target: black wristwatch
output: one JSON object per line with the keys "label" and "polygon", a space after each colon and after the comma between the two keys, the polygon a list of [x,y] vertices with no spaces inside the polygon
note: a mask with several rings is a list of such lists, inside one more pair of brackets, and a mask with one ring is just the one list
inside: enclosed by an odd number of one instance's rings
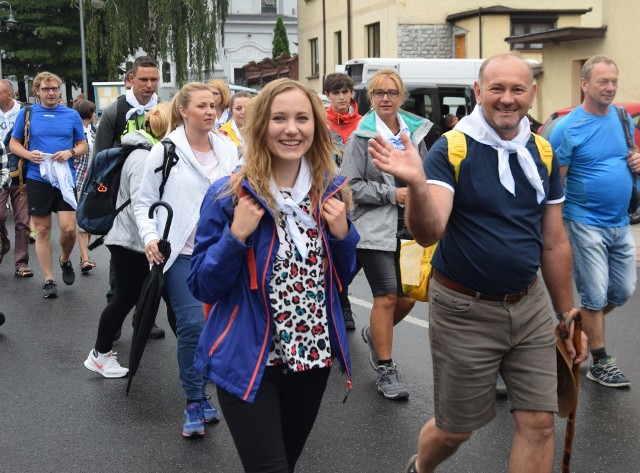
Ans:
{"label": "black wristwatch", "polygon": [[559,322],[561,322],[567,317],[569,312],[568,311],[566,312],[561,312],[563,313],[557,312],[555,314]]}
{"label": "black wristwatch", "polygon": [[75,157],[76,153],[74,148],[70,148],[72,149],[69,149],[72,158]]}

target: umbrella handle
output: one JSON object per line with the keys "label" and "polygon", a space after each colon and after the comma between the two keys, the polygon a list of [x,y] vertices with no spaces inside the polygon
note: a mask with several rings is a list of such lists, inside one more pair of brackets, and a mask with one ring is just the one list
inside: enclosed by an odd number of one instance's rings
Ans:
{"label": "umbrella handle", "polygon": [[149,209],[148,215],[150,219],[153,219],[153,214],[155,210],[159,205],[165,208],[168,214],[166,224],[164,229],[163,238],[165,240],[167,240],[173,216],[173,211],[171,206],[167,202],[163,201],[158,201],[153,203]]}

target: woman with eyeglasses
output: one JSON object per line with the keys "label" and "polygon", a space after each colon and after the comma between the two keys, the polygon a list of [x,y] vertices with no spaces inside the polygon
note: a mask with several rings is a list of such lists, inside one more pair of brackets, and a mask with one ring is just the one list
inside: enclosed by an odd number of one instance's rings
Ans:
{"label": "woman with eyeglasses", "polygon": [[231,119],[230,102],[231,104],[231,93],[225,81],[221,79],[213,79],[207,83],[211,87],[214,98],[216,117],[214,123],[214,130],[218,130],[220,127]]}
{"label": "woman with eyeglasses", "polygon": [[361,236],[357,249],[358,265],[363,268],[374,299],[369,326],[363,328],[362,335],[369,348],[370,363],[378,375],[377,389],[385,398],[394,400],[405,399],[410,395],[400,382],[397,368],[392,359],[393,328],[413,309],[415,301],[402,293],[399,269],[399,246],[398,232],[404,229],[403,209],[407,194],[406,186],[391,175],[380,171],[373,163],[368,151],[368,140],[379,134],[396,148],[404,149],[400,138],[401,134],[408,134],[422,156],[426,155],[427,149],[424,140],[433,125],[430,121],[401,109],[406,94],[402,80],[396,72],[390,69],[381,69],[372,78],[369,84],[368,97],[373,108],[362,118],[357,128],[349,137],[344,154],[341,173],[349,177],[349,184],[352,190],[354,206],[352,214],[353,222]]}

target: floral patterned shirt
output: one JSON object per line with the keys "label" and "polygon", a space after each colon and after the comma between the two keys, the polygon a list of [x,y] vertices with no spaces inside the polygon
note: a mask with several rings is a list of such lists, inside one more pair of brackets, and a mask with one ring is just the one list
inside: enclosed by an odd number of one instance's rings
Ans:
{"label": "floral patterned shirt", "polygon": [[[319,229],[311,229],[298,221],[298,227],[303,235],[309,254],[304,261],[287,232],[285,216],[281,215],[277,228],[280,245],[276,257],[270,282],[270,299],[275,325],[267,366],[286,364],[291,371],[299,371],[330,366],[332,357],[329,337],[327,312],[325,303],[324,264],[325,253]],[[299,205],[306,213],[310,214],[311,202],[308,195]],[[280,189],[285,198],[290,196],[290,190]]]}

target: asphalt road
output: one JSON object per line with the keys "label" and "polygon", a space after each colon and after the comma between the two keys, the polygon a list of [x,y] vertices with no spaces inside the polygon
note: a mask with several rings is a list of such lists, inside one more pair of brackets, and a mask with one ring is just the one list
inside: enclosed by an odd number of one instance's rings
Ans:
{"label": "asphalt road", "polygon": [[[31,279],[14,278],[12,254],[7,255],[0,267],[0,309],[8,318],[0,330],[0,472],[229,472],[243,471],[224,421],[208,428],[206,437],[192,442],[181,438],[184,401],[177,374],[175,340],[168,329],[163,304],[157,321],[169,334],[164,340],[150,340],[129,397],[125,396],[126,379],[105,379],[82,366],[95,341],[99,315],[104,306],[107,283],[108,252],[104,246],[92,254],[99,266],[88,276],[78,275],[74,286],[64,286],[59,277],[59,297],[53,301],[41,298],[42,277],[31,245],[31,266],[37,275]],[[359,274],[350,289],[358,330],[350,335],[354,390],[344,404],[346,389],[345,381],[337,369],[332,372],[319,417],[296,469],[301,473],[360,472],[387,473],[400,472],[416,448],[416,439],[422,425],[433,413],[432,371],[428,347],[427,305],[420,303],[395,332],[394,360],[411,395],[407,402],[389,402],[376,392],[375,374],[368,363],[367,348],[360,336],[360,329],[367,324],[371,296],[363,274]],[[630,473],[640,471],[640,403],[639,322],[640,296],[636,295],[627,305],[607,318],[607,346],[634,385],[631,389],[613,390],[582,379],[573,458],[573,471],[581,473],[611,472]],[[508,401],[497,401],[496,418],[472,437],[455,456],[440,467],[439,472],[507,472],[511,437],[514,429]],[[127,367],[132,328],[127,318],[121,341],[114,346],[122,363]],[[561,419],[556,420],[555,471],[559,471],[565,424]],[[75,264],[80,260],[76,249],[72,257]],[[54,242],[54,260],[60,255]],[[215,404],[215,388],[209,388]]]}

